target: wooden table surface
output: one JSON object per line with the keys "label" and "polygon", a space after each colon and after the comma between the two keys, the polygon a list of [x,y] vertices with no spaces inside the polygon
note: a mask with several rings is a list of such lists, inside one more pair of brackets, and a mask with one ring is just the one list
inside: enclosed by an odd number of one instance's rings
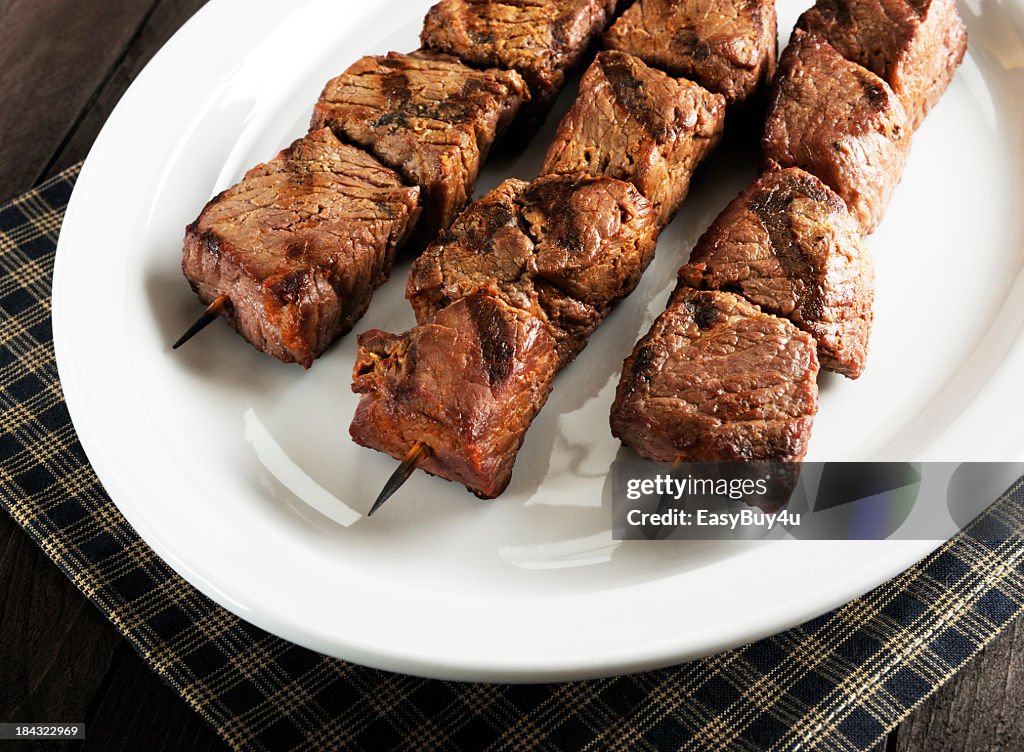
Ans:
{"label": "wooden table surface", "polygon": [[[0,512],[0,722],[86,721],[89,739],[76,745],[87,750],[171,752],[227,749],[210,728],[171,689],[163,685],[107,621],[46,558],[8,516]],[[151,56],[203,4],[204,0],[109,0],[93,3],[76,0],[0,0],[0,121],[0,201],[19,194],[84,157],[114,105]],[[928,752],[975,750],[1024,750],[1024,625],[1019,621],[936,695],[920,707],[879,749]],[[29,743],[30,750],[66,749],[70,744]],[[13,743],[0,743],[0,749],[14,749]]]}

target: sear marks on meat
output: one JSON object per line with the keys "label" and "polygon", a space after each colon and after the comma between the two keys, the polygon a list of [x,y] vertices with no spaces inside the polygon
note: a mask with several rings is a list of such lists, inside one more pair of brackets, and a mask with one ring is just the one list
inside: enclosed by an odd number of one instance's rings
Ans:
{"label": "sear marks on meat", "polygon": [[343,140],[365,148],[423,190],[423,214],[420,230],[428,238],[449,224],[472,196],[478,172],[493,143],[505,130],[529,95],[524,80],[514,71],[473,69],[443,55],[419,53],[408,55],[390,53],[386,56],[366,56],[327,84],[315,107],[310,128],[329,127]]}
{"label": "sear marks on meat", "polygon": [[430,9],[425,19],[421,37],[422,47],[450,54],[470,65],[516,69],[525,79],[533,96],[529,120],[540,121],[565,83],[566,72],[579,62],[594,37],[602,31],[610,20],[616,5],[615,0],[442,0]]}
{"label": "sear marks on meat", "polygon": [[699,240],[691,255],[690,263],[680,270],[680,282],[695,288],[734,291],[764,311],[787,318],[815,338],[822,367],[854,379],[860,376],[865,366],[873,317],[874,273],[869,252],[861,246],[859,232],[841,199],[818,179],[796,168],[766,173],[728,205]]}
{"label": "sear marks on meat", "polygon": [[845,59],[821,37],[795,30],[791,42],[782,54],[762,143],[766,166],[799,167],[817,176],[843,199],[864,235],[872,232],[881,220],[895,185],[899,182],[910,146],[911,136],[902,105],[884,81],[866,69]]}
{"label": "sear marks on meat", "polygon": [[646,65],[638,57],[619,51],[605,51],[600,53],[583,77],[579,94],[558,129],[543,165],[542,174],[581,174],[610,177],[632,182],[652,204],[661,226],[667,224],[685,199],[693,171],[718,143],[723,130],[725,111],[724,98],[684,79],[675,79]]}
{"label": "sear marks on meat", "polygon": [[716,291],[698,291],[684,286],[677,288],[669,305],[626,361],[611,414],[612,433],[642,456],[655,461],[725,462],[730,461],[772,461],[799,462],[805,455],[818,397],[816,378],[819,368],[814,340],[786,320],[762,312],[736,294]]}
{"label": "sear marks on meat", "polygon": [[631,184],[614,179],[577,176],[548,176],[529,182],[509,179],[464,211],[453,225],[414,262],[406,292],[420,324],[430,319],[436,312],[475,292],[486,291],[544,321],[556,343],[561,365],[573,360],[616,301],[631,293],[654,254],[657,230],[653,209]]}
{"label": "sear marks on meat", "polygon": [[954,0],[820,0],[801,16],[797,24],[800,29],[821,35],[846,58],[867,68],[886,81],[901,101],[907,115],[909,128],[916,129],[947,88],[966,51],[967,41],[966,29],[958,14]]}
{"label": "sear marks on meat", "polygon": [[388,278],[396,249],[403,241],[417,218],[419,188],[406,186],[398,175],[361,150],[341,143],[325,128],[299,139],[274,159],[249,171],[241,182],[212,199],[186,231],[182,265],[185,276],[205,304],[226,293],[230,299],[229,322],[255,347],[285,362],[297,362],[307,368],[365,312],[374,289]]}
{"label": "sear marks on meat", "polygon": [[777,19],[774,0],[636,0],[604,35],[604,46],[630,53],[673,75],[690,78],[711,91],[724,95],[729,105],[735,105],[758,97],[765,92],[774,74],[777,51]]}
{"label": "sear marks on meat", "polygon": [[617,300],[632,291],[653,255],[657,232],[652,206],[630,183],[608,178],[556,175],[531,181],[508,180],[464,211],[447,232],[414,263],[407,290],[419,324],[401,336],[373,330],[360,337],[353,389],[363,395],[350,431],[356,443],[402,458],[418,440],[429,446],[432,455],[420,466],[430,473],[459,482],[482,498],[492,498],[504,491],[526,431],[547,398],[554,375],[584,347],[589,336]]}
{"label": "sear marks on meat", "polygon": [[530,424],[547,399],[558,366],[554,343],[542,322],[522,310],[486,293],[477,293],[460,300],[400,336],[373,329],[359,336],[359,353],[353,373],[353,390],[362,395],[349,434],[359,444],[402,459],[417,441],[425,442],[431,453],[418,467],[428,472],[463,484],[480,498],[494,498],[508,485],[515,459]]}

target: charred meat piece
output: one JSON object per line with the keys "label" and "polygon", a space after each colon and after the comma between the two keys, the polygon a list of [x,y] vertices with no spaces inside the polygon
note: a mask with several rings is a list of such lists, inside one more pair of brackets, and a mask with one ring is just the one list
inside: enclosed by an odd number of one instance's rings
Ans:
{"label": "charred meat piece", "polygon": [[764,311],[786,318],[815,338],[822,367],[857,379],[865,367],[873,315],[874,276],[870,253],[861,246],[859,232],[841,199],[818,179],[796,167],[765,174],[727,206],[701,238],[691,254],[690,263],[680,270],[680,282],[695,288],[734,291]]}
{"label": "charred meat piece", "polygon": [[672,75],[690,78],[709,90],[723,95],[731,106],[757,97],[765,92],[774,74],[777,51],[777,19],[774,0],[636,0],[604,35],[605,47],[625,51]]}
{"label": "charred meat piece", "polygon": [[544,162],[542,174],[579,174],[610,177],[632,182],[652,204],[661,226],[667,224],[685,199],[693,171],[718,143],[723,129],[725,110],[724,98],[684,79],[675,79],[662,72],[650,68],[638,58],[620,51],[603,51],[583,76],[579,95],[560,125]]}
{"label": "charred meat piece", "polygon": [[471,197],[479,169],[494,142],[505,130],[529,95],[522,77],[512,71],[473,69],[443,55],[418,53],[410,56],[391,52],[386,56],[366,56],[327,84],[314,110],[311,129],[329,127],[343,140],[365,148],[423,190],[423,214],[420,231],[429,238],[448,225]]}
{"label": "charred meat piece", "polygon": [[846,58],[867,68],[886,81],[899,98],[906,112],[910,129],[916,129],[947,88],[966,51],[967,39],[966,29],[958,14],[954,0],[820,0],[801,16],[797,24],[800,29],[821,35]]}
{"label": "charred meat piece", "polygon": [[554,374],[584,347],[588,337],[616,300],[632,291],[653,254],[657,231],[651,206],[631,184],[608,178],[549,176],[527,183],[510,179],[465,211],[439,241],[415,262],[407,290],[420,324],[400,337],[376,331],[362,335],[352,389],[363,395],[350,431],[356,442],[401,458],[419,441],[430,448],[430,458],[420,466],[429,472],[462,483],[479,496],[490,499],[504,491],[525,432],[547,397]]}
{"label": "charred meat piece", "polygon": [[762,143],[766,167],[799,167],[817,176],[843,199],[864,235],[872,232],[881,220],[893,190],[900,180],[911,142],[911,131],[908,127],[902,105],[884,81],[860,65],[846,60],[821,37],[795,30],[791,41],[782,55]]}
{"label": "charred meat piece", "polygon": [[716,291],[698,291],[684,286],[677,289],[667,308],[625,362],[611,415],[612,433],[644,457],[656,461],[720,462],[737,461],[800,461],[805,455],[818,397],[816,378],[819,368],[814,340],[788,321],[762,312],[736,294]]}
{"label": "charred meat piece", "polygon": [[428,472],[463,484],[481,498],[494,498],[507,487],[518,450],[530,424],[547,399],[558,364],[554,343],[541,320],[486,293],[476,293],[451,305],[404,334],[394,335],[374,329],[359,336],[359,353],[353,374],[353,390],[362,395],[349,433],[357,443],[402,459],[416,442],[424,442],[431,453],[418,467]]}
{"label": "charred meat piece", "polygon": [[525,78],[533,97],[529,110],[530,120],[541,120],[563,86],[567,70],[577,64],[595,36],[605,28],[616,6],[615,0],[442,0],[430,9],[425,19],[421,37],[422,47],[450,54],[470,65],[514,69]]}
{"label": "charred meat piece", "polygon": [[274,159],[249,171],[242,181],[213,198],[186,231],[182,265],[185,276],[205,304],[226,293],[231,303],[226,316],[239,333],[257,348],[285,362],[297,362],[307,368],[337,338],[348,331],[368,306],[373,290],[388,278],[396,248],[404,241],[418,214],[418,188],[405,186],[400,176],[357,148],[341,143],[325,128],[298,140]]}
{"label": "charred meat piece", "polygon": [[616,301],[631,293],[654,254],[657,228],[651,204],[629,183],[613,179],[576,176],[547,176],[529,182],[507,180],[462,213],[453,225],[414,262],[406,290],[419,322],[423,324],[443,308],[480,290],[490,293],[544,321],[556,343],[561,364],[571,362]]}

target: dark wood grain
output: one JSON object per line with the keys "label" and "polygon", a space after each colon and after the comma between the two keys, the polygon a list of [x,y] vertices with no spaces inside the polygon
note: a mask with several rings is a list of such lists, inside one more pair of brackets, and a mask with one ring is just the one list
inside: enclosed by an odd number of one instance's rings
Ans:
{"label": "dark wood grain", "polygon": [[106,0],[94,3],[77,0],[13,0],[5,4],[0,25],[0,83],[4,105],[0,110],[0,201],[29,189],[40,177],[156,4],[156,0]]}
{"label": "dark wood grain", "polygon": [[0,514],[0,721],[8,722],[85,722],[88,736],[84,745],[56,742],[0,742],[0,749],[16,752],[52,752],[80,748],[86,751],[225,752],[228,748],[215,733],[173,690],[163,684],[114,628],[49,560],[7,514]]}
{"label": "dark wood grain", "polygon": [[1024,750],[1024,634],[1024,622],[1019,621],[1002,634],[962,671],[910,716],[899,729],[895,749],[899,752],[962,752],[966,750],[1013,752]]}
{"label": "dark wood grain", "polygon": [[163,684],[135,653],[125,646],[116,662],[105,692],[101,696],[95,711],[87,723],[87,739],[83,747],[84,752],[203,752],[226,752],[229,748],[197,714],[169,687]]}
{"label": "dark wood grain", "polygon": [[133,41],[97,94],[93,104],[87,110],[56,154],[48,170],[47,176],[55,174],[85,158],[101,128],[126,90],[152,57],[181,26],[205,4],[207,0],[161,0],[141,27]]}
{"label": "dark wood grain", "polygon": [[0,671],[0,720],[39,722],[63,720],[85,721],[92,699],[110,667],[115,653],[123,640],[113,627],[45,556],[8,515],[0,513]]}

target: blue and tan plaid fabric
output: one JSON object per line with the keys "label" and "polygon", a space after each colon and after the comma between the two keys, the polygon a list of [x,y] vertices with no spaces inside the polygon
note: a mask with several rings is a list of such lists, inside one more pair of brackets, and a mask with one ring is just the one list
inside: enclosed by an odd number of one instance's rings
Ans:
{"label": "blue and tan plaid fabric", "polygon": [[59,225],[77,174],[74,168],[0,209],[0,410],[2,414],[0,502],[73,582],[126,636],[153,669],[213,726],[230,746],[242,750],[653,750],[862,750],[868,748],[982,648],[1024,608],[1024,484],[1019,484],[964,533],[908,572],[842,608],[770,639],[674,668],[608,680],[555,685],[515,686],[440,682],[380,672],[319,655],[258,630],[211,602],[179,578],[142,542],[106,496],[78,442],[62,398],[53,353],[50,319],[50,280]]}

